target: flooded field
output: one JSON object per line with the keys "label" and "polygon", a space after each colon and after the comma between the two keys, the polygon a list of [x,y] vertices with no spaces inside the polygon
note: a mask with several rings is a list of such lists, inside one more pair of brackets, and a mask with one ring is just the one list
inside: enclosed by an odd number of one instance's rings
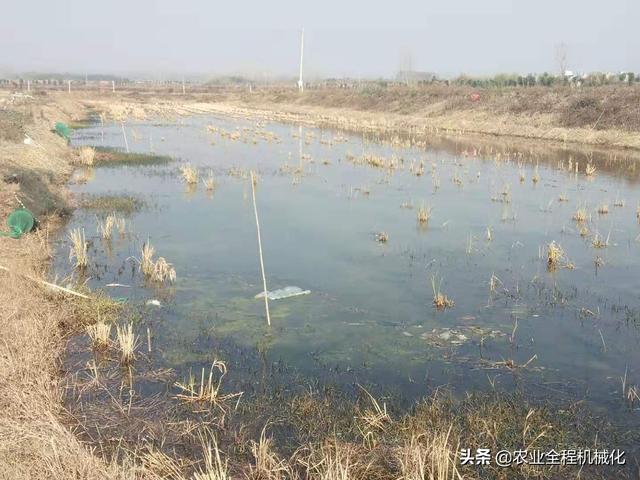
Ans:
{"label": "flooded field", "polygon": [[[157,154],[159,158],[78,168],[71,187],[85,207],[77,210],[59,241],[54,270],[58,278],[71,277],[137,308],[140,319],[134,323],[139,348],[156,368],[170,369],[172,379],[181,381],[219,357],[229,363],[228,381],[246,392],[259,387],[265,365],[278,365],[286,384],[327,383],[352,391],[358,383],[407,403],[447,384],[457,394],[478,390],[520,390],[533,398],[584,400],[592,407],[635,424],[640,397],[640,352],[638,183],[635,170],[622,160],[567,152],[536,156],[447,141],[437,148],[420,148],[401,141],[380,141],[363,135],[240,119],[195,116],[174,122],[141,122],[92,126],[75,132],[72,144],[118,149],[130,148],[131,152]],[[268,289],[296,286],[311,293],[270,302],[272,327],[267,327],[263,300],[254,298],[262,288],[249,170],[257,171],[256,192]],[[146,241],[175,269],[176,282],[153,286],[139,270]],[[69,231],[84,228],[88,247],[89,267],[78,272],[69,261]],[[97,226],[112,212],[126,221],[122,234],[115,228],[110,240],[102,239]],[[71,343],[70,360],[82,362],[90,349],[84,336]],[[180,174],[188,164],[198,172],[197,183],[187,184]],[[170,383],[159,388],[176,393]]]}

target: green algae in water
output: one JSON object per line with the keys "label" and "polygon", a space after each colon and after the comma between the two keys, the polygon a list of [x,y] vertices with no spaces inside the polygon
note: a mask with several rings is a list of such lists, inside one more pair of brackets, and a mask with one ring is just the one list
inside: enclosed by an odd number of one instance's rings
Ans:
{"label": "green algae in water", "polygon": [[134,167],[145,166],[166,165],[174,160],[169,156],[146,153],[139,153],[122,151],[122,150],[110,147],[100,147],[95,147],[96,151],[95,166],[102,167],[112,167],[129,166]]}
{"label": "green algae in water", "polygon": [[131,195],[109,194],[88,194],[82,196],[80,205],[82,209],[103,212],[112,212],[130,215],[140,210],[146,206],[146,201]]}

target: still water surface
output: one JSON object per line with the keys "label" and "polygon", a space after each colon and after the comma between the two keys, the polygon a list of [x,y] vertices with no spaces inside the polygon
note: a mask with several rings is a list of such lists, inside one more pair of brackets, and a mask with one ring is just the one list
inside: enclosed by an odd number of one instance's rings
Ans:
{"label": "still water surface", "polygon": [[[192,117],[174,123],[140,122],[126,125],[131,151],[172,156],[173,161],[157,165],[96,167],[82,174],[89,180],[71,186],[78,195],[127,194],[144,200],[147,206],[127,217],[130,234],[106,244],[96,233],[96,211],[77,210],[67,228],[84,227],[92,243],[88,285],[141,306],[149,299],[160,299],[163,306],[145,308],[152,322],[156,361],[184,375],[207,364],[216,356],[206,339],[226,339],[243,348],[259,348],[263,361],[278,362],[308,379],[324,379],[331,371],[331,381],[372,384],[409,400],[424,395],[437,386],[448,385],[458,392],[492,388],[521,388],[531,395],[587,400],[595,408],[630,416],[623,398],[621,379],[627,370],[627,386],[640,382],[639,322],[640,260],[639,225],[635,215],[639,186],[622,165],[614,174],[601,167],[590,178],[584,174],[585,156],[580,156],[580,174],[568,172],[570,153],[534,159],[485,150],[480,154],[452,142],[447,148],[418,149],[371,141],[361,135],[228,118]],[[262,290],[250,183],[246,174],[251,168],[259,173],[257,193],[268,287],[274,289],[291,285],[311,290],[309,295],[271,302],[272,328],[265,327],[264,302],[253,297]],[[135,261],[146,239],[176,268],[178,280],[170,290],[146,286]],[[123,148],[120,124],[77,130],[73,144]],[[179,166],[187,162],[198,168],[202,179],[211,171],[217,181],[214,193],[207,192],[202,183],[191,189],[179,178]],[[59,277],[71,274],[66,236],[61,236],[55,271]],[[547,245],[554,240],[567,254],[555,272],[547,269]],[[400,167],[392,170],[357,163],[362,154],[396,159]],[[432,277],[455,305],[441,312],[433,307]],[[427,226],[417,223],[417,210],[423,204],[433,210]],[[582,226],[571,218],[583,206],[590,217]],[[596,234],[609,245],[601,249],[592,245]],[[386,244],[375,241],[380,231],[389,234]],[[609,214],[596,213],[606,202]],[[114,282],[131,287],[104,287]]]}

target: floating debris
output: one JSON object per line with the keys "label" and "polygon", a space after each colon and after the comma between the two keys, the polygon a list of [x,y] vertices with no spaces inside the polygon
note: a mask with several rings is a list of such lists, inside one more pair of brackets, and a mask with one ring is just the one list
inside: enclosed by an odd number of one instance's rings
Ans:
{"label": "floating debris", "polygon": [[492,338],[507,337],[505,333],[499,330],[484,328],[473,325],[467,326],[464,325],[453,328],[435,328],[429,332],[423,333],[420,337],[432,346],[442,347],[455,346],[459,346],[464,344],[473,339],[480,340],[484,338]]}
{"label": "floating debris", "polygon": [[[295,286],[288,286],[283,288],[267,292],[267,296],[269,300],[278,300],[298,296],[310,294],[312,292],[309,290],[303,290],[299,287]],[[264,298],[264,292],[262,292],[253,297],[257,299]]]}

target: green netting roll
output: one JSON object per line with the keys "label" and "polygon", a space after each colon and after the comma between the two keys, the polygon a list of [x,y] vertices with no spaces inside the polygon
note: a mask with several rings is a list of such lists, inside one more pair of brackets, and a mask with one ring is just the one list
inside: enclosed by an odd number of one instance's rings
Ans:
{"label": "green netting roll", "polygon": [[70,139],[71,131],[71,130],[68,125],[62,122],[57,122],[55,125],[55,132],[60,136],[68,140]]}
{"label": "green netting roll", "polygon": [[35,222],[33,214],[28,210],[24,208],[20,208],[13,211],[6,220],[10,230],[9,232],[0,232],[0,236],[9,236],[13,238],[19,238],[24,234],[29,232],[33,229]]}

